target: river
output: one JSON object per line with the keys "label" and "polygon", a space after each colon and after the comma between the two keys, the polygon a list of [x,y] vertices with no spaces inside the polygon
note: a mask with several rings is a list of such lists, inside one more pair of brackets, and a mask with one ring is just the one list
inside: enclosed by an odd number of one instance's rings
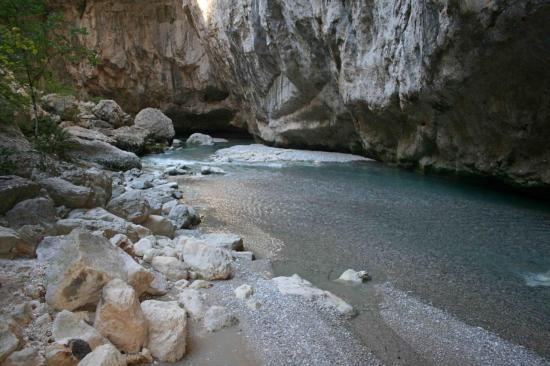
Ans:
{"label": "river", "polygon": [[[334,292],[352,303],[361,313],[354,321],[355,330],[381,358],[391,362],[397,352],[376,346],[376,337],[394,332],[387,326],[368,326],[380,318],[380,301],[375,294],[376,288],[388,284],[429,305],[442,310],[469,325],[483,328],[505,339],[534,351],[543,357],[550,358],[550,224],[550,205],[446,177],[426,176],[369,161],[356,163],[336,164],[297,163],[241,164],[232,163],[220,165],[228,174],[185,179],[186,198],[206,216],[201,228],[205,231],[228,230],[244,236],[246,247],[262,256],[272,258],[276,275],[298,274],[319,286]],[[145,164],[166,164],[179,163],[198,166],[209,163],[209,157],[216,149],[251,141],[232,141],[212,147],[186,148],[144,158]],[[347,268],[368,271],[373,280],[363,286],[349,287],[333,282]],[[406,360],[415,357],[405,342],[395,342]]]}

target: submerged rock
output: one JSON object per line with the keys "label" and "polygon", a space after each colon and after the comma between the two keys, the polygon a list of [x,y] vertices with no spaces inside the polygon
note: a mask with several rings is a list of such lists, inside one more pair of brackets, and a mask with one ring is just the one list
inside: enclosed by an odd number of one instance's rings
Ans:
{"label": "submerged rock", "polygon": [[210,175],[214,174],[217,175],[221,175],[225,174],[225,171],[222,169],[217,167],[207,166],[202,166],[201,169],[201,174],[204,175]]}
{"label": "submerged rock", "polygon": [[344,315],[350,316],[355,314],[353,307],[343,300],[330,292],[315,287],[308,281],[295,274],[292,277],[286,277],[282,276],[273,278],[272,281],[277,285],[279,292],[285,295],[294,295],[302,297],[309,300],[313,300],[321,306],[333,309]]}
{"label": "submerged rock", "polygon": [[75,230],[70,235],[57,237],[48,237],[43,240],[38,249],[38,257],[40,261],[46,264],[46,278],[47,282],[46,295],[46,301],[55,308],[72,310],[87,305],[96,305],[99,301],[103,286],[112,279],[119,278],[132,285],[139,295],[146,291],[153,279],[153,275],[138,264],[126,253],[119,248],[113,246],[108,240],[84,231]]}
{"label": "submerged rock", "polygon": [[338,279],[339,281],[348,282],[352,283],[359,284],[365,281],[369,280],[370,277],[366,271],[356,271],[352,269],[349,269],[342,273],[342,274]]}
{"label": "submerged rock", "polygon": [[211,136],[205,134],[199,133],[193,133],[185,142],[189,145],[212,145],[214,144],[213,139]]}

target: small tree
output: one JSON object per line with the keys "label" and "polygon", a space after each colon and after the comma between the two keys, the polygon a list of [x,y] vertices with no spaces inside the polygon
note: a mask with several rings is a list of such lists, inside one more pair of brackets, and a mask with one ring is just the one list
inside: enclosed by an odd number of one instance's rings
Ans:
{"label": "small tree", "polygon": [[13,83],[9,82],[10,74],[14,76],[18,83],[26,88],[32,104],[32,119],[34,123],[35,136],[38,134],[37,101],[37,86],[39,82],[54,77],[51,69],[53,60],[63,59],[75,64],[85,59],[92,64],[96,63],[96,53],[80,45],[77,36],[87,34],[85,29],[71,26],[64,20],[61,14],[50,11],[46,6],[44,0],[0,0],[0,66],[2,74],[0,78],[0,92],[4,100],[8,103],[16,104],[20,101],[13,96],[17,94],[13,89]]}

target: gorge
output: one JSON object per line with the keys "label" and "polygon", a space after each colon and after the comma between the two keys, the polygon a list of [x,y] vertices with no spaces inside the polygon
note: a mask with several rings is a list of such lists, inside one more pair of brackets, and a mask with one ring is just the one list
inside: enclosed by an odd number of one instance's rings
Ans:
{"label": "gorge", "polygon": [[550,2],[541,0],[0,0],[0,366],[252,365],[450,365],[550,365],[550,26]]}
{"label": "gorge", "polygon": [[447,172],[488,177],[543,193],[550,182],[549,132],[546,126],[549,116],[548,29],[549,7],[545,1],[388,1],[252,0],[200,0],[146,2],[97,0],[73,3],[59,2],[70,21],[89,30],[82,43],[99,51],[101,66],[94,70],[73,67],[69,70],[74,79],[92,94],[115,97],[130,113],[148,105],[160,108],[172,118],[180,131],[224,131],[236,125],[265,142],[279,146],[315,148],[356,152],[377,160],[425,171]]}

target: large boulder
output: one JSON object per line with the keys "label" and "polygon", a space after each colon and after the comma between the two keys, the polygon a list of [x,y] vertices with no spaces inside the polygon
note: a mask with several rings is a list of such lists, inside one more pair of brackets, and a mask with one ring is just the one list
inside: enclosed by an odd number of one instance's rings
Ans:
{"label": "large boulder", "polygon": [[107,239],[84,231],[74,230],[70,235],[44,238],[37,251],[39,260],[46,265],[46,279],[47,283],[46,300],[53,308],[73,310],[86,305],[95,305],[99,302],[102,288],[107,283],[113,279],[120,278],[133,286],[139,296],[148,288],[153,279],[153,275],[138,264],[126,253],[119,248],[112,245]]}
{"label": "large boulder", "polygon": [[154,357],[163,362],[175,362],[181,359],[185,353],[186,349],[186,337],[187,315],[185,310],[179,307],[178,302],[164,302],[152,300],[142,302],[141,306],[148,323],[149,331],[148,339],[146,347],[150,350]]}
{"label": "large boulder", "polygon": [[102,100],[92,109],[92,113],[99,119],[108,122],[112,127],[116,128],[121,127],[127,125],[131,122],[130,116],[124,112],[120,106],[116,102],[112,100]]}
{"label": "large boulder", "polygon": [[54,201],[56,205],[71,208],[81,208],[85,207],[92,208],[94,203],[93,198],[93,191],[89,188],[75,185],[61,178],[55,177],[57,178],[49,178],[41,180],[40,183],[48,192],[50,196]]}
{"label": "large boulder", "polygon": [[107,206],[107,210],[118,216],[137,224],[143,224],[150,217],[151,209],[148,201],[140,190],[127,190],[126,192],[112,199]]}
{"label": "large boulder", "polygon": [[71,95],[48,94],[43,96],[40,100],[42,107],[47,111],[55,114],[59,116],[63,120],[75,121],[76,118],[79,112],[78,103],[77,99]]}
{"label": "large boulder", "polygon": [[224,249],[210,246],[206,242],[192,238],[186,237],[176,238],[176,249],[180,250],[182,256],[187,266],[191,269],[199,274],[203,279],[210,280],[222,280],[230,278],[233,273],[232,258],[229,252]]}
{"label": "large boulder", "polygon": [[127,366],[126,358],[111,344],[107,344],[97,348],[92,352],[86,355],[78,364],[78,366]]}
{"label": "large boulder", "polygon": [[68,126],[63,129],[67,133],[72,137],[90,141],[100,141],[109,144],[114,144],[115,140],[98,131],[84,128],[79,126]]}
{"label": "large boulder", "polygon": [[72,339],[80,339],[86,342],[92,350],[103,344],[107,344],[108,340],[103,336],[93,327],[88,324],[80,317],[71,311],[63,310],[57,314],[52,327],[52,335],[55,341],[61,344],[65,344]]}
{"label": "large boulder", "polygon": [[35,253],[35,245],[21,238],[19,234],[15,231],[11,229],[0,226],[0,258],[5,258],[12,259],[18,257],[24,256],[29,257],[33,257]]}
{"label": "large boulder", "polygon": [[173,124],[171,119],[167,117],[164,113],[158,109],[152,108],[147,108],[140,111],[136,116],[134,122],[135,126],[149,131],[149,137],[160,142],[171,142],[175,135]]}
{"label": "large boulder", "polygon": [[295,274],[293,276],[287,277],[283,276],[274,278],[272,280],[276,285],[280,293],[284,295],[292,295],[301,297],[310,301],[314,301],[321,306],[329,308],[334,310],[345,316],[351,316],[355,313],[353,307],[342,299],[328,291],[322,290],[314,286],[308,281]]}
{"label": "large boulder", "polygon": [[149,131],[143,128],[138,127],[134,126],[124,126],[109,132],[109,135],[114,141],[115,146],[123,150],[129,151],[137,154],[141,154],[145,151],[147,143],[147,139],[149,135]]}
{"label": "large boulder", "polygon": [[131,223],[109,212],[102,208],[96,208],[86,211],[78,210],[72,211],[66,219],[59,220],[55,224],[55,228],[58,235],[66,235],[77,228],[83,229],[92,232],[102,232],[105,237],[109,239],[118,234],[126,235],[132,242],[136,242],[145,237],[151,235],[151,231],[145,227]]}
{"label": "large boulder", "polygon": [[98,140],[87,140],[80,138],[74,136],[71,140],[73,144],[68,154],[70,158],[87,162],[98,164],[110,170],[127,170],[135,168],[141,168],[141,160],[133,153],[124,151],[106,142]]}
{"label": "large boulder", "polygon": [[111,176],[101,169],[93,168],[89,169],[72,169],[62,173],[61,178],[70,182],[78,186],[89,187],[92,191],[92,195],[89,204],[92,207],[104,207],[111,197],[112,191],[112,180]]}
{"label": "large boulder", "polygon": [[127,353],[134,353],[140,351],[147,338],[147,323],[141,309],[137,294],[133,287],[118,279],[114,279],[103,288],[101,298],[97,307],[94,326],[100,333],[111,341],[118,349]]}
{"label": "large boulder", "polygon": [[40,186],[36,183],[30,180],[17,176],[0,176],[0,215],[4,214],[16,204],[21,201],[35,197],[40,193]]}

